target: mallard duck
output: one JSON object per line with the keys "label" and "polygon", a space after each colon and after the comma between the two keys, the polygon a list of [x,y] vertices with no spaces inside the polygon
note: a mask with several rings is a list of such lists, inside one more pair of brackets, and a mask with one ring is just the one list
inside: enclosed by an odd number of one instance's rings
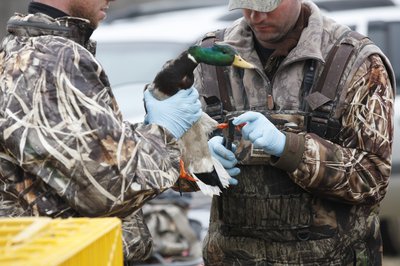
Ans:
{"label": "mallard duck", "polygon": [[[211,118],[204,112],[202,117],[184,134],[180,140],[180,145],[182,157],[181,160],[180,178],[184,178],[195,183],[202,192],[207,195],[219,195],[223,189],[229,186],[229,179],[231,178],[222,165],[215,159],[211,155],[207,143],[209,136],[218,126],[218,122]],[[221,43],[216,43],[210,47],[192,46],[180,54],[176,59],[168,61],[157,75],[152,83],[147,86],[155,98],[162,100],[174,95],[178,90],[185,89],[192,87],[194,80],[193,72],[199,63],[202,63],[219,66],[234,66],[242,68],[253,68],[255,67],[242,59],[231,46]]]}

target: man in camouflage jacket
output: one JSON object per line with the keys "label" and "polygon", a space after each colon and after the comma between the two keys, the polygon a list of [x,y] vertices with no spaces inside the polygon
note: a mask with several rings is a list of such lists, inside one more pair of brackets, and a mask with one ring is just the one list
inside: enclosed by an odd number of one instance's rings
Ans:
{"label": "man in camouflage jacket", "polygon": [[[152,246],[151,239],[140,209],[144,203],[174,185],[179,175],[179,151],[175,135],[165,128],[155,124],[131,124],[123,120],[106,75],[101,65],[94,57],[95,44],[89,38],[97,24],[104,17],[110,1],[87,0],[83,1],[61,0],[43,0],[30,3],[28,15],[15,14],[8,22],[8,34],[2,42],[0,51],[0,217],[37,216],[46,216],[58,218],[86,216],[90,217],[119,216],[123,222],[124,249],[126,260],[140,260],[149,255]],[[186,98],[180,98],[182,104],[176,104],[176,111],[185,104],[193,107],[182,110],[189,116],[182,115],[179,119],[186,120],[188,127],[201,116],[201,105],[196,91],[191,102],[183,103]],[[67,11],[71,15],[81,15],[82,18],[68,16]]]}
{"label": "man in camouflage jacket", "polygon": [[[274,156],[255,148],[257,138],[248,133],[248,139],[237,142],[236,156],[240,173],[237,177],[240,184],[224,192],[222,196],[213,198],[209,230],[203,249],[206,265],[382,265],[382,247],[378,214],[380,202],[386,194],[390,174],[393,133],[393,107],[395,82],[390,64],[381,51],[366,38],[360,40],[347,35],[349,29],[322,15],[316,5],[309,1],[293,0],[258,0],[252,1],[230,0],[230,9],[243,8],[244,17],[225,30],[224,41],[234,46],[245,60],[257,66],[252,70],[240,70],[232,67],[224,68],[230,104],[234,107],[226,115],[236,116],[249,110],[255,110],[288,122],[280,127],[285,139],[281,154]],[[329,116],[339,122],[338,134],[330,139],[308,130],[304,123],[312,111],[303,80],[306,65],[309,60],[314,61],[316,70],[314,85],[320,77],[330,51],[338,40],[342,40],[355,47],[354,51],[340,79],[338,91],[333,100],[320,102],[313,108],[324,113],[323,108],[335,111]],[[196,71],[196,87],[207,103],[214,96],[219,97],[227,110],[217,85],[209,81],[215,69],[201,64]],[[217,150],[222,146],[221,137],[216,136],[209,141],[210,147]],[[270,131],[277,135],[275,126],[269,124]],[[235,159],[231,159],[231,165],[225,167],[234,169]],[[268,38],[275,35],[279,37],[268,43]],[[225,159],[229,158],[229,152],[225,151]],[[267,139],[272,136],[259,134]],[[212,110],[208,104],[205,110]]]}

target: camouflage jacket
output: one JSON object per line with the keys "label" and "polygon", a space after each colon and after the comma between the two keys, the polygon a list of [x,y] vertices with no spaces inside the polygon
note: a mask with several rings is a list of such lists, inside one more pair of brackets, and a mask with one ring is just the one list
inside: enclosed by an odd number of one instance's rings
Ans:
{"label": "camouflage jacket", "polygon": [[58,217],[87,216],[91,217],[116,216],[123,219],[124,240],[126,257],[138,259],[150,253],[151,239],[141,217],[140,207],[146,202],[173,185],[178,180],[180,151],[173,136],[161,127],[154,125],[134,124],[124,122],[103,68],[90,51],[94,51],[95,45],[89,38],[91,31],[87,20],[67,17],[53,19],[41,13],[25,15],[17,14],[8,21],[8,34],[1,44],[0,59],[0,216],[43,216]]}
{"label": "camouflage jacket", "polygon": [[[271,158],[263,163],[241,161],[241,173],[238,177],[239,184],[225,192],[221,197],[213,199],[210,228],[204,247],[204,256],[207,265],[352,265],[363,261],[370,265],[380,265],[382,249],[379,228],[379,203],[386,194],[390,174],[393,128],[394,81],[390,64],[378,48],[370,43],[356,43],[357,50],[342,77],[343,91],[339,96],[337,110],[341,128],[336,143],[304,130],[297,132],[286,130],[287,141],[284,152],[280,158]],[[303,100],[301,90],[306,59],[317,60],[317,77],[320,73],[330,50],[341,35],[349,29],[323,16],[312,2],[304,2],[311,12],[308,22],[308,27],[304,28],[297,44],[281,62],[272,79],[267,77],[254,46],[253,34],[244,19],[240,19],[226,29],[224,41],[234,46],[243,58],[257,66],[256,70],[242,70],[231,67],[225,69],[231,91],[231,101],[237,111],[268,109],[268,95],[272,95],[275,113],[301,113]],[[209,74],[205,66],[199,66],[196,71],[196,87],[204,97],[219,96],[218,86],[207,86]]]}

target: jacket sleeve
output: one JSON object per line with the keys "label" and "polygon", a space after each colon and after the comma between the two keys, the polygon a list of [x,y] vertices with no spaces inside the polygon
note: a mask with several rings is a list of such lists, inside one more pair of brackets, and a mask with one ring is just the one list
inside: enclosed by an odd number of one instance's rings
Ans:
{"label": "jacket sleeve", "polygon": [[[29,64],[15,68],[14,81],[15,90],[9,98],[8,108],[2,124],[4,142],[8,151],[19,163],[24,170],[40,179],[53,189],[75,210],[85,216],[104,216],[113,215],[123,217],[129,215],[142,206],[145,202],[173,185],[178,178],[179,160],[180,154],[176,140],[164,129],[156,125],[131,124],[123,121],[105,75],[100,65],[88,51],[76,44],[56,42],[52,47],[52,54],[41,54],[40,47],[30,56],[35,59]],[[27,80],[34,85],[26,88]],[[29,73],[36,73],[32,77]]]}
{"label": "jacket sleeve", "polygon": [[295,134],[287,133],[287,142],[283,156],[273,162],[273,165],[289,172],[291,177],[295,182],[306,190],[319,196],[353,204],[373,204],[382,200],[387,190],[391,167],[392,142],[393,138],[394,92],[388,74],[382,61],[378,55],[371,55],[356,73],[351,82],[347,92],[345,101],[346,107],[341,119],[342,127],[338,144],[333,143],[311,133]]}

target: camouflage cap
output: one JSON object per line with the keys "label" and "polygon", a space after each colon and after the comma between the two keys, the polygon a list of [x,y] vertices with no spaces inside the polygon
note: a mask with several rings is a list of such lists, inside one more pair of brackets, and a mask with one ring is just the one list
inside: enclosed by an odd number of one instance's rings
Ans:
{"label": "camouflage cap", "polygon": [[228,5],[229,10],[240,9],[244,8],[247,9],[255,10],[261,12],[269,12],[275,9],[281,2],[281,0],[230,0],[229,3],[229,7]]}

